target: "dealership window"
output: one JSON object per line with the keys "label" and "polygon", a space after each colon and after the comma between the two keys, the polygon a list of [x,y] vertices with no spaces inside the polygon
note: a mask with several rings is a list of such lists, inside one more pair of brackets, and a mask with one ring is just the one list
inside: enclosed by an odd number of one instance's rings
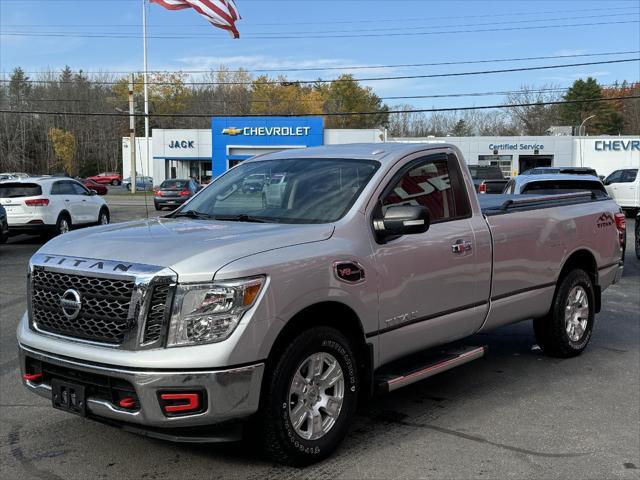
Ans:
{"label": "dealership window", "polygon": [[513,155],[478,155],[478,165],[483,166],[498,166],[502,172],[505,177],[512,177],[512,165]]}

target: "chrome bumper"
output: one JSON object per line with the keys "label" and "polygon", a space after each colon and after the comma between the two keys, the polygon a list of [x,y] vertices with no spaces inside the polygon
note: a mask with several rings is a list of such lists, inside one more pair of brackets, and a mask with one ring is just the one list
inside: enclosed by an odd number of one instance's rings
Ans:
{"label": "chrome bumper", "polygon": [[[256,412],[258,408],[264,364],[260,363],[243,367],[224,370],[200,371],[150,371],[93,364],[48,354],[19,344],[21,372],[25,374],[27,358],[61,367],[122,380],[129,382],[134,388],[138,397],[140,408],[136,411],[129,411],[100,398],[86,397],[87,415],[113,421],[150,427],[173,428],[205,426],[218,424],[230,420],[244,418]],[[190,388],[206,390],[207,406],[204,412],[177,417],[168,417],[162,412],[158,399],[158,390],[170,390],[175,388],[180,389]],[[51,385],[47,381],[35,382],[22,379],[26,388],[43,397],[51,399]]]}

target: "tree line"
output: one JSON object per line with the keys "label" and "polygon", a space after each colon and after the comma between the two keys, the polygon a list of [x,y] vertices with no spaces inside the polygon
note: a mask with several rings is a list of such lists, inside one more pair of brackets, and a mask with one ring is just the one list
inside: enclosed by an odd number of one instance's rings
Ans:
{"label": "tree line", "polygon": [[[640,130],[640,99],[560,105],[540,105],[513,108],[425,113],[414,112],[411,105],[388,105],[369,87],[363,86],[350,75],[344,74],[335,82],[300,83],[285,77],[252,76],[244,70],[231,71],[223,68],[195,78],[184,73],[150,73],[149,78],[150,128],[210,128],[210,116],[239,115],[271,115],[310,114],[325,115],[325,128],[387,128],[389,137],[461,136],[476,135],[543,135],[550,125],[579,125],[587,116],[596,115],[586,128],[588,134],[638,134]],[[53,173],[61,171],[80,176],[121,169],[121,140],[129,132],[128,105],[129,77],[105,73],[90,75],[67,67],[60,72],[48,72],[31,79],[21,68],[16,68],[0,85],[0,109],[51,113],[0,114],[0,171],[22,171],[30,173]],[[524,85],[518,93],[507,94],[504,104],[543,103],[565,100],[589,100],[640,94],[640,83],[622,83],[604,87],[592,78],[576,81],[572,87],[564,91],[554,86],[533,87]],[[137,114],[143,111],[142,95],[143,85],[141,74],[133,78]],[[376,112],[372,115],[326,116],[326,113]],[[136,117],[137,136],[143,136],[143,118]],[[117,116],[68,115],[85,113],[124,114]],[[177,113],[184,115],[179,117],[152,116]]]}

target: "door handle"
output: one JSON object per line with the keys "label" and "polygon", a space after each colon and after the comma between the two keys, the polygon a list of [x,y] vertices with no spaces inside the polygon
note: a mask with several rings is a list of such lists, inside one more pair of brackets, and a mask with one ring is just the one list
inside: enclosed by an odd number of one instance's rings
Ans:
{"label": "door handle", "polygon": [[472,244],[470,241],[458,240],[456,243],[451,246],[452,250],[452,252],[457,254],[472,250]]}
{"label": "door handle", "polygon": [[67,202],[71,201],[68,199],[63,200],[66,202]]}

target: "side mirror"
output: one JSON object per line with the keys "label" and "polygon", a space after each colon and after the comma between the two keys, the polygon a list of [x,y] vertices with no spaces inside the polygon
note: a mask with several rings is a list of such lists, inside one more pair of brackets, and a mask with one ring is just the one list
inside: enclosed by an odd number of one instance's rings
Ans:
{"label": "side mirror", "polygon": [[430,218],[429,213],[426,207],[417,205],[407,205],[405,206],[392,206],[387,209],[382,219],[374,220],[374,230],[380,235],[385,237],[392,236],[403,236],[401,235],[424,233],[430,228]]}
{"label": "side mirror", "polygon": [[89,189],[89,194],[90,196],[94,196],[98,194],[98,192],[97,191],[93,189]]}

